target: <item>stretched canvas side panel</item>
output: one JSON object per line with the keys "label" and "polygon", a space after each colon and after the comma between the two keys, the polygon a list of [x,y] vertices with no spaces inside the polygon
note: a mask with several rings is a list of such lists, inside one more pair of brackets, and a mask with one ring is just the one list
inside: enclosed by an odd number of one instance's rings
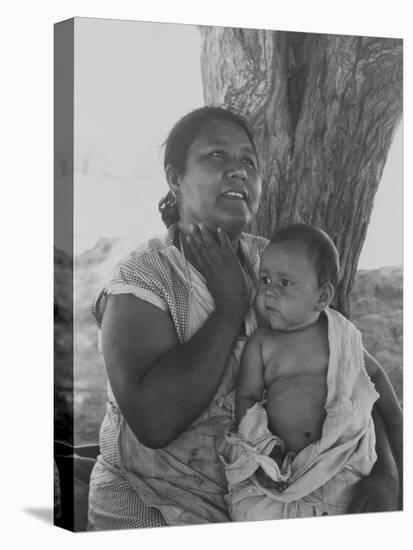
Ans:
{"label": "stretched canvas side panel", "polygon": [[74,19],[58,23],[54,27],[54,255],[54,395],[54,488],[55,493],[54,520],[55,524],[71,531],[75,530],[74,462],[73,453],[74,436],[73,393],[73,169],[74,66]]}

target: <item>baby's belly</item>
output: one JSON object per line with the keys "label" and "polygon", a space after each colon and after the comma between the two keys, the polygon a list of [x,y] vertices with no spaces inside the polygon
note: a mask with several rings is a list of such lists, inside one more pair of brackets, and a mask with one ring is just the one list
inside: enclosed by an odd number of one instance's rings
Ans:
{"label": "baby's belly", "polygon": [[325,376],[306,376],[297,376],[281,380],[276,380],[272,383],[267,392],[267,409],[270,430],[284,441],[287,450],[300,451],[309,444],[320,439],[325,415],[326,385]]}

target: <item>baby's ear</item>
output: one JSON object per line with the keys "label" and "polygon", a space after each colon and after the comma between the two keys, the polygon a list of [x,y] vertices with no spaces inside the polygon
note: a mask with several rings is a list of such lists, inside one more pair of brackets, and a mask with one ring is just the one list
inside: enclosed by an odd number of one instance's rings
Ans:
{"label": "baby's ear", "polygon": [[334,286],[330,282],[326,282],[319,288],[319,297],[316,306],[316,310],[320,312],[324,310],[329,306],[333,299],[335,291]]}

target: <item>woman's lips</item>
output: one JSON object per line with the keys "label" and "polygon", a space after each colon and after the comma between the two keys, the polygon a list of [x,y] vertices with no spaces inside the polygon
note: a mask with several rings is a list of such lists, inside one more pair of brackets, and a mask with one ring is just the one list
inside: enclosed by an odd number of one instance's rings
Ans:
{"label": "woman's lips", "polygon": [[247,197],[246,193],[241,191],[227,191],[223,193],[222,194],[223,197],[231,200],[238,200],[245,201]]}

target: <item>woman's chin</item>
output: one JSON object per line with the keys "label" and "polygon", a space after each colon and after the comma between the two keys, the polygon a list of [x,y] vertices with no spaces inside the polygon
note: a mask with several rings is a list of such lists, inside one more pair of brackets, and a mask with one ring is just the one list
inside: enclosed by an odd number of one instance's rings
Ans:
{"label": "woman's chin", "polygon": [[237,217],[233,216],[229,217],[222,217],[222,219],[216,219],[216,226],[219,226],[225,230],[231,238],[238,238],[242,232],[247,231],[251,223],[251,219],[244,216]]}

